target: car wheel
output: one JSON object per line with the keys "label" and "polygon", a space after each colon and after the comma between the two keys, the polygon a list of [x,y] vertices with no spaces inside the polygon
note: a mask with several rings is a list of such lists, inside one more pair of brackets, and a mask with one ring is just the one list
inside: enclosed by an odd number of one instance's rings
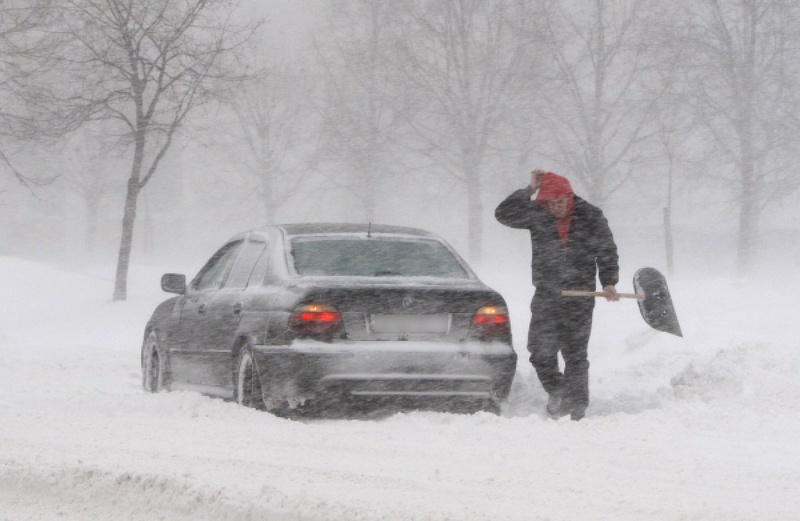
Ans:
{"label": "car wheel", "polygon": [[142,352],[142,385],[145,391],[152,393],[160,392],[168,389],[166,374],[166,360],[158,348],[158,340],[155,332],[151,332],[148,336],[143,345]]}
{"label": "car wheel", "polygon": [[260,380],[258,372],[251,350],[248,348],[243,348],[238,356],[235,375],[235,401],[241,405],[248,407],[259,409],[264,409],[264,402],[261,390]]}

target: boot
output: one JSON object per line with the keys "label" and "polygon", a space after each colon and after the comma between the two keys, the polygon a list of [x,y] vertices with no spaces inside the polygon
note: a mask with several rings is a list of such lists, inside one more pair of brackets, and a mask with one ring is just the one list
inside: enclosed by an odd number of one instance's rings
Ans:
{"label": "boot", "polygon": [[559,390],[560,391],[555,391],[549,394],[549,398],[546,407],[546,411],[549,417],[553,419],[557,419],[568,413],[568,412],[564,410],[564,401],[563,392]]}

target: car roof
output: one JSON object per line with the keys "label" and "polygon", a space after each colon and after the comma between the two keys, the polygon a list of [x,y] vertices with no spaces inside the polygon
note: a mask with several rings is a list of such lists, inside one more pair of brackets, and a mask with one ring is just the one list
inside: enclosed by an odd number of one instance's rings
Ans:
{"label": "car roof", "polygon": [[275,227],[283,230],[286,235],[291,236],[327,234],[347,234],[364,233],[391,234],[432,238],[438,238],[438,236],[430,232],[418,228],[390,225],[370,223],[291,223],[287,224],[276,225]]}
{"label": "car roof", "polygon": [[352,223],[338,222],[334,223],[306,222],[270,225],[259,229],[255,229],[241,233],[232,238],[228,242],[244,239],[251,240],[269,240],[269,236],[277,232],[284,236],[284,239],[290,239],[294,237],[313,236],[343,236],[361,234],[366,237],[367,232],[384,236],[393,235],[405,238],[418,238],[438,241],[443,243],[455,256],[460,264],[465,268],[470,279],[478,280],[471,268],[444,240],[436,234],[419,228],[371,223]]}

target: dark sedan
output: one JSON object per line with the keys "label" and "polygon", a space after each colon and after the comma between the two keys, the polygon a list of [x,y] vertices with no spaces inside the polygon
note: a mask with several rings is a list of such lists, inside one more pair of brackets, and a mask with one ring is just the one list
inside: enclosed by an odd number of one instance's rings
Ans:
{"label": "dark sedan", "polygon": [[508,311],[502,296],[482,283],[453,249],[438,236],[418,229],[383,225],[329,224],[284,224],[237,235],[217,251],[188,285],[184,275],[167,274],[162,277],[162,290],[180,295],[158,305],[146,327],[141,356],[144,388],[150,392],[174,389],[194,390],[278,413],[317,406],[318,410],[355,403],[386,403],[453,410],[495,410],[508,395],[517,362],[512,346]]}

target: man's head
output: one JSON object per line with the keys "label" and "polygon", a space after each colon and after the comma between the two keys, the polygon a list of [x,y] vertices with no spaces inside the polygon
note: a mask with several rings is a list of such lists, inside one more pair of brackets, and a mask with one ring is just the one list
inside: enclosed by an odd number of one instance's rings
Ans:
{"label": "man's head", "polygon": [[571,213],[574,203],[574,195],[569,181],[564,177],[547,171],[542,178],[542,183],[536,198],[536,202],[546,209],[550,213],[559,220]]}

